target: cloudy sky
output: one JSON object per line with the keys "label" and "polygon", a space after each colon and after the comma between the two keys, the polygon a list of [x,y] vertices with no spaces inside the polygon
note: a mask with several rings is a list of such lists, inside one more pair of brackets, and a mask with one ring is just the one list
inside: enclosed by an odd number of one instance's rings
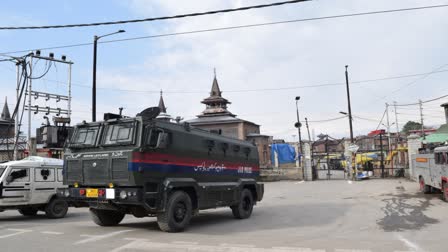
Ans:
{"label": "cloudy sky", "polygon": [[[98,119],[105,112],[117,112],[119,107],[124,107],[124,114],[134,115],[143,109],[157,104],[162,88],[169,115],[192,119],[203,111],[205,106],[199,102],[210,92],[214,67],[224,97],[233,102],[228,109],[241,118],[260,124],[262,133],[293,141],[297,133],[294,124],[296,120],[295,97],[300,96],[299,106],[301,119],[307,117],[310,121],[310,130],[316,134],[326,133],[336,137],[348,136],[348,118],[327,122],[322,121],[343,116],[338,111],[347,111],[344,66],[349,64],[355,135],[366,134],[377,127],[385,109],[385,103],[415,103],[420,99],[427,100],[448,94],[445,81],[448,76],[448,36],[446,29],[448,22],[448,7],[414,11],[291,23],[248,28],[98,44]],[[126,33],[100,39],[104,41],[252,24],[432,5],[448,4],[448,0],[376,0],[316,0],[309,2],[241,12],[147,23],[65,29],[39,30],[0,31],[0,52],[17,56],[26,54],[12,52],[57,46],[92,42],[94,35],[101,35],[125,28]],[[274,0],[200,0],[178,1],[173,0],[91,1],[43,1],[29,1],[26,5],[19,1],[2,1],[0,11],[0,26],[22,26],[101,22],[189,13],[273,2]],[[53,51],[56,57],[63,55],[74,62],[72,75],[73,89],[73,122],[91,120],[92,45],[41,51],[43,55]],[[57,65],[43,78],[32,83],[35,89],[44,92],[62,93],[66,91],[67,69],[64,65]],[[15,65],[3,61],[0,65],[0,96],[7,96],[11,110],[15,103]],[[427,125],[441,125],[445,120],[440,106],[448,98],[424,104],[424,120]],[[397,108],[399,127],[409,120],[420,120],[418,106]],[[40,99],[33,101],[43,106],[65,107],[63,103]],[[43,123],[42,114],[32,115],[33,128]],[[34,70],[37,75],[46,69],[44,62],[38,62]],[[395,122],[395,110],[390,108],[390,123]],[[27,132],[27,116],[21,131]],[[413,75],[405,78],[388,78]],[[391,131],[397,130],[392,124]]]}

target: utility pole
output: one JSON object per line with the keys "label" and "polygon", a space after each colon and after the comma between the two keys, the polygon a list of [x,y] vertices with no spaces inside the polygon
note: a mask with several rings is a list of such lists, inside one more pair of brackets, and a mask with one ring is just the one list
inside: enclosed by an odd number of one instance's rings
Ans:
{"label": "utility pole", "polygon": [[[350,97],[349,81],[348,72],[348,65],[346,65],[345,68],[346,87],[348,106],[348,113],[350,132],[350,141],[353,146],[354,143],[353,133],[352,118],[351,104]],[[357,170],[356,162],[354,162],[354,154],[352,153],[351,159],[352,161],[350,165],[351,166],[353,165],[353,162],[355,164],[355,173],[354,180],[356,180],[358,171]],[[350,173],[352,169],[352,166],[350,169]]]}
{"label": "utility pole", "polygon": [[380,136],[380,147],[381,157],[380,155],[381,159],[380,163],[381,173],[381,177],[384,178],[385,167],[384,164],[384,159],[383,144],[383,140],[382,136],[383,134],[381,131]]}
{"label": "utility pole", "polygon": [[390,128],[389,111],[389,105],[390,104],[386,103],[386,114],[387,126],[388,142],[388,150],[389,152],[392,151],[391,148],[391,141]]}
{"label": "utility pole", "polygon": [[307,127],[308,139],[311,145],[311,137],[309,129],[309,126],[307,118],[305,118],[306,126]]}
{"label": "utility pole", "polygon": [[423,139],[427,139],[426,138],[424,131],[424,126],[423,111],[422,102],[420,99],[419,102],[420,115],[421,123],[421,137],[422,135]]}
{"label": "utility pole", "polygon": [[394,101],[394,106],[395,120],[396,128],[397,136],[401,135],[400,134],[398,122],[397,109],[397,103],[398,102]]}
{"label": "utility pole", "polygon": [[16,112],[14,120],[14,145],[13,156],[13,160],[18,160],[18,147],[19,133],[19,129],[18,125],[19,121],[19,110],[20,106],[17,105],[18,104],[20,103],[19,99],[20,91],[20,66],[21,62],[17,62],[16,64],[17,78],[16,97],[16,103],[17,111]]}
{"label": "utility pole", "polygon": [[302,155],[303,152],[302,147],[301,131],[301,127],[302,125],[300,121],[298,105],[298,101],[300,100],[300,96],[296,96],[295,100],[296,102],[296,107],[297,123],[294,125],[298,128],[299,144],[299,149]]}

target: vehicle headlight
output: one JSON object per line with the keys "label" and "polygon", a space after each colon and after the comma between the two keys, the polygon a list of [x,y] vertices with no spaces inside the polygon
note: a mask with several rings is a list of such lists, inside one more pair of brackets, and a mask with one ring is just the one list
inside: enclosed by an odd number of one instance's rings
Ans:
{"label": "vehicle headlight", "polygon": [[65,189],[64,191],[64,195],[65,197],[69,197],[70,195],[70,190],[69,189]]}
{"label": "vehicle headlight", "polygon": [[121,191],[120,194],[119,193],[121,199],[126,199],[127,197],[127,192],[125,191]]}

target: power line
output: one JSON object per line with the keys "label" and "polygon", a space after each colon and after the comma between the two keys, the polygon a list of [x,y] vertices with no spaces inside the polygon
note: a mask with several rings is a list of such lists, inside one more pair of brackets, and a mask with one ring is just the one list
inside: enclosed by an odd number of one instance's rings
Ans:
{"label": "power line", "polygon": [[[260,23],[243,25],[223,27],[205,29],[181,32],[170,33],[135,37],[121,39],[100,41],[101,44],[106,43],[111,43],[128,41],[135,40],[148,39],[191,34],[211,32],[229,30],[249,28],[292,23],[312,21],[321,20],[341,18],[369,15],[384,14],[389,13],[420,10],[425,9],[441,8],[448,7],[448,3],[443,5],[437,5],[406,8],[385,10],[368,12],[354,13],[327,16],[308,18],[287,20],[272,22]],[[0,53],[0,55],[14,54],[19,53],[26,53],[31,51],[40,50],[44,50],[57,49],[77,47],[86,46],[92,45],[94,43],[81,43],[77,44],[63,45],[58,46],[46,47],[23,50]]]}
{"label": "power line", "polygon": [[[448,97],[448,95],[445,95],[435,98],[424,101],[421,102],[422,104],[427,103],[428,103],[438,100]],[[411,106],[420,105],[420,102],[417,102],[419,103],[400,104],[396,104],[396,106]]]}
{"label": "power line", "polygon": [[14,30],[37,29],[50,29],[65,28],[86,27],[97,26],[112,25],[134,23],[146,22],[150,22],[162,20],[179,19],[183,18],[209,15],[213,15],[221,13],[226,13],[242,11],[254,9],[258,9],[277,6],[297,3],[310,1],[312,0],[289,0],[291,1],[276,2],[268,4],[248,6],[236,8],[225,9],[185,14],[181,14],[172,16],[168,16],[151,18],[138,19],[128,20],[114,21],[104,22],[88,23],[72,24],[58,25],[36,26],[15,26],[0,27],[0,30]]}
{"label": "power line", "polygon": [[[321,87],[334,86],[345,85],[345,83],[341,83],[337,83],[315,84],[311,84],[298,86],[294,86],[279,88],[270,88],[250,89],[230,90],[224,91],[227,93],[254,92],[267,91],[274,91],[289,90],[305,88],[314,88]],[[361,84],[382,81],[405,78],[424,75],[429,73],[419,73],[417,74],[402,75],[380,78],[355,81],[350,82],[353,84]],[[97,87],[97,89],[125,92],[150,93],[160,93],[160,90],[146,90],[130,89],[126,89],[107,87]],[[173,94],[190,94],[205,93],[209,91],[201,91],[197,90],[187,91],[165,90],[164,93]],[[91,86],[89,85],[73,82],[70,83],[74,86],[84,87],[87,88],[91,88]],[[68,84],[64,81],[61,81],[48,79],[43,78],[43,80],[60,84]],[[448,70],[440,70],[442,71],[432,72],[432,74],[439,73],[448,72]]]}

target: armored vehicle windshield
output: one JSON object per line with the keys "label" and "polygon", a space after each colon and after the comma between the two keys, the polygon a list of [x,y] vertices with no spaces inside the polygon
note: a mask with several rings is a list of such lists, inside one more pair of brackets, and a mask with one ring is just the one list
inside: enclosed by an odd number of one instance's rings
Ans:
{"label": "armored vehicle windshield", "polygon": [[136,127],[137,123],[134,119],[133,121],[122,122],[112,123],[105,126],[101,145],[105,146],[116,145],[131,145],[135,144],[135,139]]}
{"label": "armored vehicle windshield", "polygon": [[81,126],[77,127],[73,137],[69,146],[71,148],[78,148],[91,147],[95,146],[96,140],[98,136],[98,134],[100,130],[100,125],[97,125],[93,126]]}

